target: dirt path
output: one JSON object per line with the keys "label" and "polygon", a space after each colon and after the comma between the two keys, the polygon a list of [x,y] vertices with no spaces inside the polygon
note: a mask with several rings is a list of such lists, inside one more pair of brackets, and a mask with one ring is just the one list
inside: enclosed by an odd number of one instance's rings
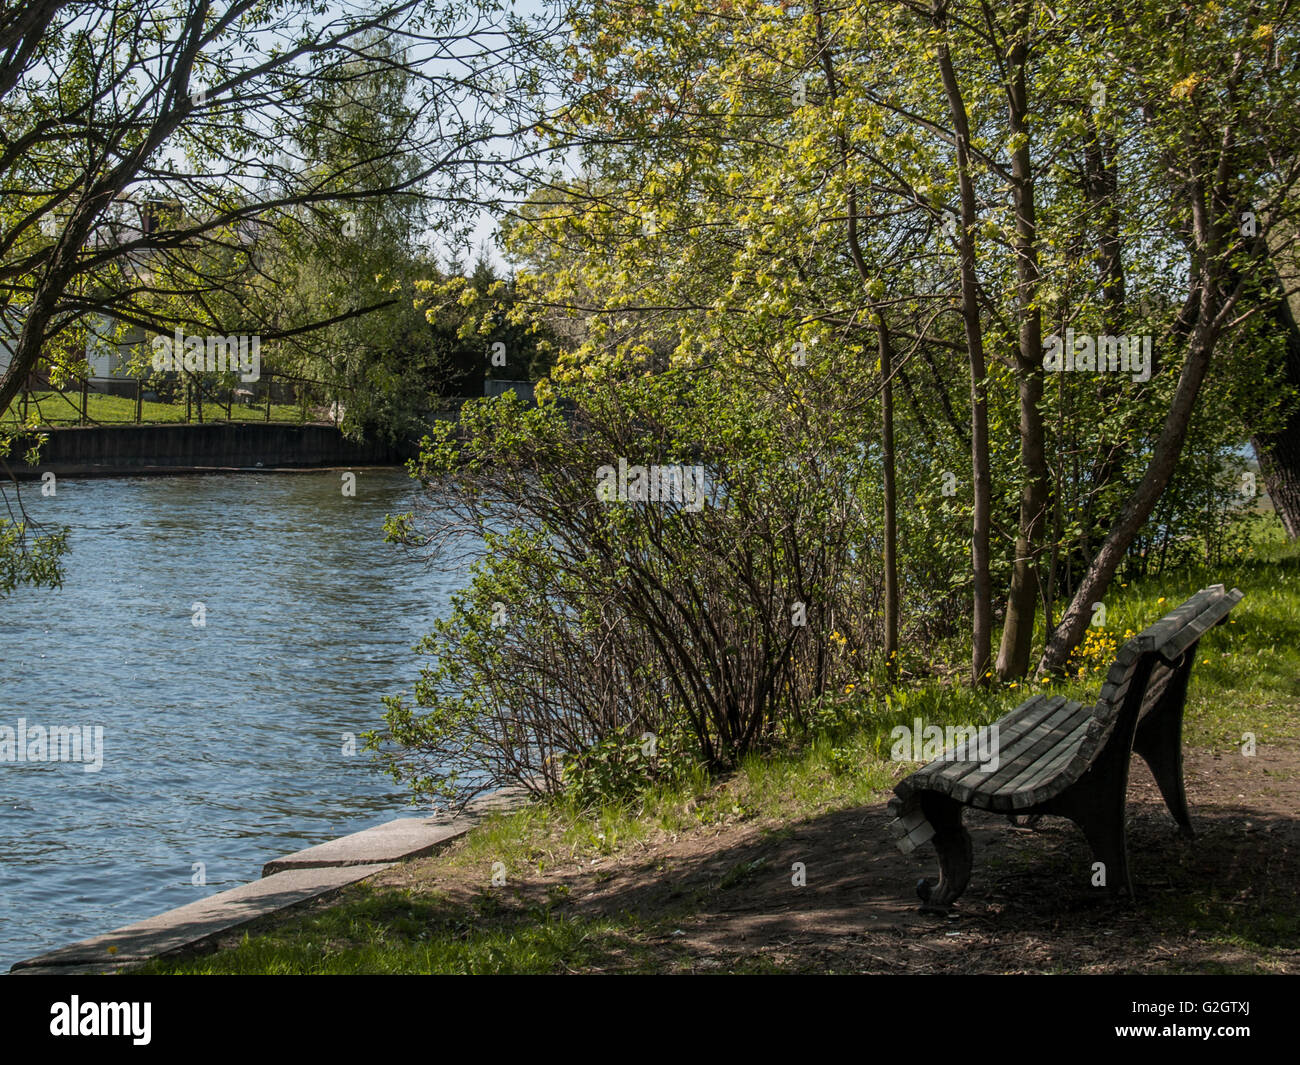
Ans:
{"label": "dirt path", "polygon": [[[638,915],[638,940],[674,972],[774,968],[806,971],[1019,973],[1028,972],[1300,972],[1300,744],[1262,748],[1255,757],[1188,750],[1185,778],[1198,839],[1188,845],[1178,837],[1145,764],[1135,758],[1129,792],[1130,858],[1138,893],[1136,905],[1114,904],[1089,885],[1090,856],[1080,833],[1067,821],[1046,817],[1034,831],[1014,828],[1003,818],[967,811],[975,848],[975,875],[956,912],[945,919],[917,913],[914,886],[920,877],[938,874],[931,846],[903,857],[889,839],[883,802],[785,826],[752,819],[649,840],[628,853],[521,873],[495,893],[507,911],[550,903],[555,914],[584,917]],[[398,866],[373,879],[375,887],[436,888],[471,904],[486,892],[487,871],[432,858]],[[807,886],[793,885],[795,863],[804,863]]]}

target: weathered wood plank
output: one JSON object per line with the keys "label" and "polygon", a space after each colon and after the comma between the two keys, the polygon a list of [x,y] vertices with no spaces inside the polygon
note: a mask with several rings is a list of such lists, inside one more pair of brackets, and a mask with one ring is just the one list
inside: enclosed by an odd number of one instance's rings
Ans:
{"label": "weathered wood plank", "polygon": [[1184,650],[1225,618],[1241,597],[1241,593],[1234,588],[1233,593],[1226,594],[1210,604],[1196,617],[1160,645],[1157,650],[1168,662],[1178,658]]}
{"label": "weathered wood plank", "polygon": [[1011,810],[1017,810],[1036,805],[1060,794],[1077,782],[1095,758],[1096,751],[1085,746],[1087,742],[1086,735],[1062,745],[1052,763],[1044,767],[1043,774],[1035,781],[1029,782],[1009,797]]}
{"label": "weathered wood plank", "polygon": [[1007,797],[1027,784],[1040,781],[1047,774],[1065,763],[1060,752],[1073,745],[1075,749],[1082,740],[1093,708],[1083,704],[1071,703],[1073,709],[1069,717],[1062,721],[1050,743],[1041,744],[1034,759],[1025,763],[1018,773],[997,783],[996,787],[991,793],[990,799]]}
{"label": "weathered wood plank", "polygon": [[1087,718],[1092,709],[1058,696],[1053,701],[1057,703],[1052,715],[1040,723],[1040,727],[1025,737],[1012,749],[1003,751],[999,768],[976,783],[969,798],[970,803],[981,808],[989,808],[992,797],[1006,781],[1013,779],[1036,761],[1068,732],[1062,731],[1073,718]]}
{"label": "weathered wood plank", "polygon": [[[1004,759],[1013,758],[1018,750],[1033,737],[1043,734],[1044,729],[1050,729],[1065,700],[1059,696],[1044,699],[1038,708],[1038,719],[1006,740],[999,729],[998,741],[1000,769]],[[952,774],[948,779],[949,794],[969,795],[972,790],[976,790],[988,779],[989,773],[982,771],[983,762],[969,761],[961,764],[961,772]]]}
{"label": "weathered wood plank", "polygon": [[1074,704],[1075,709],[1069,718],[1062,722],[1061,727],[1051,738],[1050,742],[1041,744],[1031,757],[1022,758],[1011,773],[973,797],[972,804],[990,810],[1009,810],[1009,796],[1012,788],[1028,779],[1037,779],[1043,772],[1045,766],[1063,764],[1058,755],[1063,747],[1070,744],[1087,724],[1092,708],[1082,704]]}
{"label": "weathered wood plank", "polygon": [[1104,683],[1098,697],[1098,702],[1106,702],[1112,704],[1116,709],[1121,705],[1133,679],[1134,671],[1130,669],[1121,684],[1116,685],[1108,681]]}
{"label": "weathered wood plank", "polygon": [[[1037,724],[1043,715],[1050,713],[1047,694],[1040,693],[995,723],[999,726],[999,744],[1006,742],[1005,737],[1009,736],[1011,741]],[[927,787],[947,793],[946,784],[956,779],[980,763],[969,760],[949,760],[942,755],[937,759],[932,761],[912,775],[924,778]],[[1003,724],[1015,715],[1009,723]]]}

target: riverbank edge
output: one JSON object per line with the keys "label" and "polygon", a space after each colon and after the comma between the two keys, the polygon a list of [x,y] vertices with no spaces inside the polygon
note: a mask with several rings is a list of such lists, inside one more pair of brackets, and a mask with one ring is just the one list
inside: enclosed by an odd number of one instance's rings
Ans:
{"label": "riverbank edge", "polygon": [[[18,480],[42,480],[48,477],[110,477],[155,476],[185,473],[274,472],[308,469],[402,466],[419,452],[414,440],[396,446],[376,440],[360,441],[349,439],[333,424],[242,423],[220,422],[216,423],[73,427],[48,429],[16,436],[10,451],[15,458],[6,465],[6,472]],[[40,443],[39,463],[29,464],[19,458]]]}
{"label": "riverbank edge", "polygon": [[223,935],[266,916],[281,913],[329,895],[401,862],[432,855],[471,831],[489,814],[521,807],[527,800],[523,789],[505,788],[479,798],[456,816],[402,817],[269,861],[263,868],[262,878],[111,931],[14,963],[8,975],[69,975],[112,974],[153,959],[201,952]]}

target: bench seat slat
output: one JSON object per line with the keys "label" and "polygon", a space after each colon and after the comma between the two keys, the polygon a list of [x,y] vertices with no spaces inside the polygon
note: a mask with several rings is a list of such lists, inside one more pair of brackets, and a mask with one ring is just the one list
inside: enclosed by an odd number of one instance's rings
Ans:
{"label": "bench seat slat", "polygon": [[1037,780],[1029,782],[1011,797],[1012,809],[1018,810],[1044,802],[1060,794],[1077,781],[1088,769],[1101,745],[1090,742],[1086,733],[1078,740],[1062,746],[1052,766],[1046,767],[1044,772]]}
{"label": "bench seat slat", "polygon": [[1042,764],[1034,775],[1020,782],[1004,797],[1009,811],[1015,811],[1055,796],[1077,781],[1090,763],[1096,749],[1088,745],[1086,728],[1080,728],[1053,752],[1051,758]]}
{"label": "bench seat slat", "polygon": [[1172,661],[1181,655],[1188,647],[1225,618],[1243,595],[1238,589],[1233,590],[1210,604],[1192,621],[1157,649],[1167,661]]}
{"label": "bench seat slat", "polygon": [[[948,788],[955,778],[979,764],[963,761],[949,761],[942,756],[930,762],[900,783],[909,785],[906,791],[899,791],[899,795],[905,795],[911,791],[925,789],[942,791],[948,795]],[[1047,694],[1039,693],[999,720],[999,743],[1008,734],[1013,739],[1032,728],[1043,715],[1050,712]]]}
{"label": "bench seat slat", "polygon": [[975,796],[974,804],[984,808],[1006,812],[1012,809],[1012,796],[1023,787],[1041,780],[1057,770],[1062,765],[1061,752],[1066,749],[1077,749],[1083,742],[1093,708],[1073,701],[1069,716],[1062,720],[1052,734],[1036,744],[1033,758],[1022,760],[1016,772],[990,784],[980,795]]}
{"label": "bench seat slat", "polygon": [[984,781],[971,797],[971,804],[984,809],[998,809],[1001,805],[996,798],[1010,782],[1021,777],[1051,754],[1062,741],[1063,737],[1070,735],[1080,722],[1087,722],[1092,708],[1076,702],[1063,702],[1052,724],[1052,729],[1039,735],[1032,744],[1024,746],[1009,759],[1004,759],[998,770]]}
{"label": "bench seat slat", "polygon": [[[1042,723],[1052,715],[1063,700],[1059,697],[1040,697],[1034,706],[1032,712],[1019,718],[1009,727],[1005,726],[1002,719],[997,722],[999,747],[1004,750],[1023,741],[1025,737],[1041,727]],[[960,759],[944,760],[936,775],[951,783],[957,782],[980,764],[976,759]]]}
{"label": "bench seat slat", "polygon": [[[971,791],[970,779],[982,780],[987,778],[987,773],[981,773],[983,763],[976,759],[946,760],[942,758],[927,766],[932,771],[926,776],[927,788],[960,798]],[[1037,734],[1045,721],[1050,720],[1065,700],[1061,697],[1048,697],[1040,695],[1035,698],[1029,712],[1021,716],[1010,730],[1010,740],[1005,739],[1001,722],[998,722],[998,740],[1000,752],[1011,751],[1031,734]]]}

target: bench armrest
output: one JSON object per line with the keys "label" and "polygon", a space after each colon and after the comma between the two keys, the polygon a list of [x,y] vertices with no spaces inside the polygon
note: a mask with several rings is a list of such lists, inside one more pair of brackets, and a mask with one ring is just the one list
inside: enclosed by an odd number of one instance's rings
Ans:
{"label": "bench armrest", "polygon": [[1177,661],[1191,644],[1195,643],[1211,628],[1222,623],[1233,608],[1243,597],[1243,593],[1234,587],[1231,591],[1225,591],[1222,585],[1216,585],[1206,590],[1218,593],[1210,601],[1193,619],[1179,627],[1173,635],[1155,648],[1164,660],[1171,664]]}

